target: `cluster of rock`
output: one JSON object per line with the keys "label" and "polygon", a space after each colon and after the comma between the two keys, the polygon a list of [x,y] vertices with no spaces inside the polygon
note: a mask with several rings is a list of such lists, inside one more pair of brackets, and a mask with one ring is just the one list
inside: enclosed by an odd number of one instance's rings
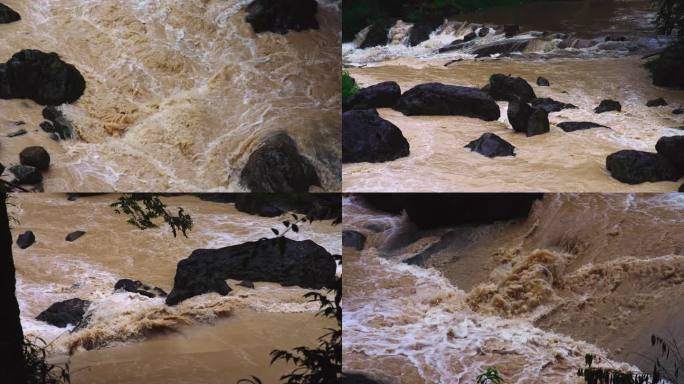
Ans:
{"label": "cluster of rock", "polygon": [[[18,236],[16,242],[17,246],[21,249],[25,249],[29,247],[35,243],[36,239],[35,235],[32,231],[28,230]],[[78,230],[70,233],[65,236],[65,241],[72,242],[76,240],[87,233],[84,231]]]}
{"label": "cluster of rock", "polygon": [[650,152],[634,150],[622,150],[612,154],[606,158],[606,167],[612,177],[624,183],[631,184],[638,184],[646,182],[671,181],[678,181],[684,174],[684,136],[672,136],[670,137],[661,137],[655,146],[656,152]]}
{"label": "cluster of rock", "polygon": [[[42,146],[31,146],[22,150],[19,155],[19,164],[12,165],[9,170],[14,176],[13,184],[18,185],[36,185],[42,183],[43,179],[43,172],[49,169],[51,159],[49,154]],[[0,165],[0,172],[4,172],[4,166]]]}

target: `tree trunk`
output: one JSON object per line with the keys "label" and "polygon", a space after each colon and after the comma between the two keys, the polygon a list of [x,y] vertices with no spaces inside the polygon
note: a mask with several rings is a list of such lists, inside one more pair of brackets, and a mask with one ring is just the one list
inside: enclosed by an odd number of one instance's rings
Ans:
{"label": "tree trunk", "polygon": [[23,332],[20,321],[20,314],[15,292],[16,279],[12,253],[12,237],[10,231],[6,201],[8,195],[4,192],[0,192],[0,357],[0,383],[26,383],[24,368],[23,345]]}

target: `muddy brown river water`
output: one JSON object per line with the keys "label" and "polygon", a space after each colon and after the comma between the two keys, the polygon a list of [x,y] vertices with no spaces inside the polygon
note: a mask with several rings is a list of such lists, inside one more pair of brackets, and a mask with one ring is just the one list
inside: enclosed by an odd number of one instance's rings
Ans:
{"label": "muddy brown river water", "polygon": [[75,103],[64,107],[65,116],[74,122],[79,139],[54,143],[39,128],[41,107],[30,101],[0,100],[0,135],[17,130],[13,122],[24,121],[27,135],[13,139],[3,139],[0,160],[3,164],[17,163],[19,151],[28,145],[42,145],[51,153],[53,167],[46,175],[45,190],[58,192],[79,191],[198,191],[221,190],[240,191],[239,174],[250,155],[266,135],[278,131],[287,131],[315,166],[326,190],[339,191],[339,79],[332,70],[340,65],[339,47],[340,29],[339,11],[334,2],[323,1],[319,9],[320,30],[289,33],[285,35],[269,33],[255,34],[245,20],[245,0],[104,1],[62,0],[7,0],[6,4],[23,15],[20,22],[0,26],[0,61],[4,62],[21,49],[29,48],[58,53],[81,71],[87,82],[86,94]]}
{"label": "muddy brown river water", "polygon": [[[203,201],[193,196],[163,198],[170,207],[182,206],[194,219],[194,228],[187,238],[174,238],[167,227],[142,231],[126,223],[126,218],[115,213],[109,205],[117,195],[86,196],[70,202],[63,194],[20,194],[10,197],[10,215],[17,219],[12,228],[14,236],[31,229],[36,235],[36,243],[23,251],[15,246],[13,250],[17,273],[17,293],[25,335],[41,337],[52,344],[51,359],[59,361],[71,360],[73,383],[137,383],[143,378],[149,383],[233,383],[241,378],[255,375],[270,383],[293,368],[289,365],[277,364],[271,367],[269,352],[274,349],[289,349],[302,345],[313,346],[325,327],[335,326],[329,320],[313,317],[319,306],[302,297],[310,290],[297,287],[283,287],[278,284],[256,282],[254,290],[237,286],[235,281],[229,282],[234,289],[226,298],[214,293],[194,297],[174,307],[166,306],[162,298],[150,298],[130,293],[113,293],[114,283],[121,278],[130,278],[171,290],[177,262],[186,257],[195,249],[227,246],[270,236],[270,228],[279,222],[278,218],[263,218],[238,212],[233,205]],[[92,301],[92,318],[87,327],[72,333],[33,319],[54,302],[75,297]],[[335,254],[341,252],[340,229],[328,220],[303,226],[300,233],[290,235],[295,239],[311,239]],[[87,231],[84,236],[73,242],[64,241],[66,234],[77,229]]]}

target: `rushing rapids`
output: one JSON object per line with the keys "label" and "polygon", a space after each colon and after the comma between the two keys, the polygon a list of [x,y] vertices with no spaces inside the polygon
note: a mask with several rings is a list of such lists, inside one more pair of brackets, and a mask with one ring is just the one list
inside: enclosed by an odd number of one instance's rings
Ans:
{"label": "rushing rapids", "polygon": [[[586,0],[579,2],[541,2],[450,17],[433,30],[425,41],[411,46],[410,39],[413,25],[398,20],[388,31],[387,41],[382,44],[361,48],[370,27],[360,32],[354,41],[343,44],[343,63],[362,88],[387,81],[396,81],[404,92],[419,84],[439,82],[445,84],[481,88],[497,73],[521,77],[531,83],[538,98],[548,98],[578,107],[550,111],[550,132],[532,137],[515,134],[508,119],[508,102],[497,101],[502,113],[498,121],[488,122],[457,116],[407,116],[391,108],[379,108],[380,115],[399,128],[410,144],[411,155],[391,162],[344,164],[344,191],[368,192],[377,191],[486,191],[496,184],[497,190],[512,191],[664,192],[677,190],[680,183],[668,181],[628,185],[611,178],[605,164],[607,155],[625,149],[655,152],[655,145],[660,137],[681,135],[684,122],[674,111],[684,105],[684,94],[680,91],[654,86],[642,56],[662,49],[671,39],[656,34],[652,25],[653,11],[649,2],[639,0],[598,2]],[[495,134],[516,147],[516,157],[490,159],[471,153],[464,146],[487,132]],[[562,123],[591,122],[608,128],[566,133]],[[622,111],[597,114],[594,110],[604,98],[621,102]],[[648,102],[661,96],[668,105],[647,106]],[[520,30],[506,34],[510,22],[520,22]],[[548,84],[535,85],[539,77],[548,80]]]}
{"label": "rushing rapids", "polygon": [[320,1],[316,15],[319,28],[284,34],[265,32],[257,34],[245,20],[247,0],[141,1],[137,0],[115,1],[50,0],[20,1],[8,0],[6,4],[22,15],[21,21],[0,25],[0,62],[4,62],[17,52],[28,48],[58,53],[63,60],[75,66],[86,79],[86,92],[77,102],[60,107],[67,119],[73,123],[77,139],[55,142],[38,128],[42,120],[40,106],[25,100],[0,100],[0,131],[4,135],[23,127],[29,134],[3,141],[0,160],[4,165],[16,163],[16,157],[25,146],[38,145],[45,147],[53,157],[53,165],[45,175],[44,188],[48,191],[87,191],[136,190],[174,191],[246,190],[240,182],[240,173],[251,155],[266,138],[277,132],[285,132],[293,139],[301,153],[315,168],[324,190],[339,190],[339,111],[339,81],[333,70],[339,67],[340,13],[336,1]]}
{"label": "rushing rapids", "polygon": [[[386,383],[470,383],[487,367],[496,366],[509,383],[584,382],[577,378],[577,368],[584,366],[584,353],[592,353],[602,358],[602,362],[620,369],[650,369],[650,334],[656,333],[680,338],[682,330],[678,328],[681,317],[671,300],[684,290],[681,230],[684,217],[684,201],[679,195],[546,195],[535,204],[528,218],[485,225],[419,230],[403,214],[389,214],[371,210],[359,195],[344,201],[345,230],[356,230],[368,238],[361,252],[345,247],[344,314],[344,367],[346,371],[359,371]],[[423,255],[417,266],[415,255]]]}

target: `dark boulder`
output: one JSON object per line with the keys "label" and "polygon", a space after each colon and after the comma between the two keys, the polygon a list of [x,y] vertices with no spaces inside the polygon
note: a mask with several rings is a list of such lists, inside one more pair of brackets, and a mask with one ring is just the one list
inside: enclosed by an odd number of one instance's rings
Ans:
{"label": "dark boulder", "polygon": [[399,85],[393,81],[387,81],[361,89],[355,94],[347,99],[343,104],[343,111],[347,111],[351,109],[363,109],[386,108],[392,108],[397,104],[401,95],[401,90]]}
{"label": "dark boulder", "polygon": [[291,137],[285,133],[279,133],[265,139],[261,147],[252,153],[241,173],[241,184],[253,192],[308,192],[310,186],[321,186],[320,180],[312,163],[298,152],[297,145]]}
{"label": "dark boulder", "polygon": [[114,291],[124,291],[139,294],[150,298],[159,297],[166,297],[167,293],[163,289],[156,287],[152,287],[143,283],[138,280],[122,279],[117,281],[114,287]]}
{"label": "dark boulder", "polygon": [[43,131],[47,133],[51,133],[55,132],[55,130],[54,126],[51,122],[47,121],[42,121],[39,126]]}
{"label": "dark boulder", "polygon": [[549,81],[545,78],[540,76],[537,80],[537,85],[540,86],[550,86],[550,85]]}
{"label": "dark boulder", "polygon": [[32,245],[35,241],[35,236],[33,232],[31,231],[27,231],[19,235],[16,241],[17,246],[21,249],[25,249]]}
{"label": "dark boulder", "polygon": [[656,145],[656,151],[682,172],[684,174],[684,136],[666,136],[659,139]]}
{"label": "dark boulder", "polygon": [[680,114],[684,114],[684,108],[678,108],[674,110],[673,109],[672,114],[678,115]]}
{"label": "dark boulder", "polygon": [[519,100],[514,100],[509,103],[507,114],[509,122],[514,130],[514,131],[519,132],[526,133],[527,131],[529,120],[533,112],[533,108],[530,107],[527,103],[518,101]]}
{"label": "dark boulder", "polygon": [[684,43],[680,42],[672,45],[664,50],[657,58],[647,63],[647,67],[651,72],[654,85],[676,88],[680,89],[684,88]]}
{"label": "dark boulder", "polygon": [[478,58],[486,57],[493,55],[508,56],[512,53],[517,52],[522,52],[528,46],[531,39],[520,39],[516,38],[516,39],[507,40],[494,42],[489,44],[481,45],[474,49],[472,52]]}
{"label": "dark boulder", "polygon": [[26,165],[15,165],[9,168],[9,169],[14,175],[18,184],[26,184],[33,185],[41,183],[43,181],[43,177],[41,171],[35,167]]}
{"label": "dark boulder", "polygon": [[46,150],[40,146],[32,146],[26,148],[20,152],[19,156],[21,165],[27,165],[35,167],[41,170],[48,170],[50,163],[50,156]]}
{"label": "dark boulder", "polygon": [[6,24],[14,22],[21,20],[21,16],[17,12],[5,5],[1,3],[0,4],[0,24]]}
{"label": "dark boulder", "polygon": [[206,293],[215,292],[226,296],[230,291],[225,279],[274,282],[286,286],[298,286],[311,289],[318,289],[334,286],[336,277],[336,262],[331,254],[311,240],[297,241],[284,237],[279,237],[240,244],[218,249],[200,249],[193,251],[191,255],[178,263],[173,289],[165,301],[170,305],[175,305],[186,299]]}
{"label": "dark boulder", "polygon": [[608,128],[606,126],[591,122],[563,122],[556,125],[565,132],[570,132],[595,128]]}
{"label": "dark boulder", "polygon": [[613,100],[605,99],[607,100],[602,100],[598,107],[597,106],[594,110],[595,113],[600,113],[612,111],[616,111],[620,112],[621,110],[621,104],[618,102]]}
{"label": "dark boulder", "polygon": [[664,98],[661,97],[659,98],[647,101],[646,106],[649,107],[667,106],[668,104]]}
{"label": "dark boulder", "polygon": [[363,49],[371,47],[387,45],[388,39],[389,30],[396,24],[397,20],[395,19],[381,19],[372,24],[364,40],[359,47]]}
{"label": "dark boulder", "polygon": [[477,33],[478,37],[484,37],[488,35],[490,31],[491,30],[487,27],[483,27],[479,29]]}
{"label": "dark boulder", "polygon": [[679,187],[678,192],[684,192],[684,184],[683,184]]}
{"label": "dark boulder", "polygon": [[238,285],[246,288],[253,289],[255,288],[255,286],[253,282],[249,280],[244,280],[237,284]]}
{"label": "dark boulder", "polygon": [[558,112],[564,109],[577,109],[577,106],[567,103],[560,102],[555,100],[551,98],[535,98],[530,101],[530,103],[533,107],[542,109],[549,113],[554,112]]}
{"label": "dark boulder", "polygon": [[46,322],[57,327],[63,328],[70,324],[77,325],[83,320],[84,315],[91,303],[90,301],[89,301],[76,298],[52,304],[49,308],[39,314],[35,319]]}
{"label": "dark boulder", "polygon": [[399,128],[390,122],[381,118],[374,109],[367,110],[354,110],[343,113],[342,146],[343,156],[342,163],[369,162],[385,162],[408,156],[410,152],[408,142]]}
{"label": "dark boulder", "polygon": [[285,34],[290,30],[301,31],[312,29],[319,29],[319,24],[316,18],[318,7],[318,3],[314,0],[253,0],[247,7],[245,20],[250,23],[255,33],[270,32]]}
{"label": "dark boulder", "polygon": [[436,20],[432,22],[419,22],[413,25],[409,32],[409,46],[416,46],[423,42],[428,40],[432,32],[436,30],[443,22],[440,20]]}
{"label": "dark boulder", "polygon": [[520,33],[520,29],[519,25],[515,24],[507,24],[509,25],[504,25],[503,30],[505,37],[511,37],[515,35]]}
{"label": "dark boulder", "polygon": [[465,35],[462,39],[463,42],[468,42],[473,40],[478,37],[477,36],[477,35],[474,31]]}
{"label": "dark boulder", "polygon": [[56,53],[46,53],[36,50],[23,50],[13,55],[6,64],[0,64],[0,98],[7,99],[19,98],[32,100],[39,104],[46,105],[59,105],[65,103],[73,103],[83,95],[86,86],[85,79],[73,65],[63,62]]}
{"label": "dark boulder", "polygon": [[66,241],[71,242],[72,242],[83,236],[83,235],[87,233],[84,231],[78,230],[68,234],[65,239]]}
{"label": "dark boulder", "polygon": [[485,88],[489,94],[496,100],[502,100],[509,101],[517,100],[525,103],[529,103],[536,98],[535,92],[528,82],[522,78],[509,76],[501,74],[495,74],[490,77],[488,87]]}
{"label": "dark boulder", "polygon": [[515,156],[515,147],[500,137],[492,133],[485,133],[479,138],[469,143],[465,147],[477,152],[487,157],[491,158],[503,156]]}
{"label": "dark boulder", "polygon": [[264,217],[277,217],[283,214],[285,212],[276,206],[266,198],[259,199],[251,195],[262,195],[260,194],[240,194],[235,203],[236,209],[239,211]]}
{"label": "dark boulder", "polygon": [[500,116],[500,110],[494,99],[480,89],[442,84],[440,83],[427,83],[418,85],[405,92],[401,97],[395,109],[408,116],[417,115],[458,115],[477,118],[487,121],[496,121]]}
{"label": "dark boulder", "polygon": [[631,184],[639,184],[645,182],[672,181],[676,181],[681,177],[681,172],[674,167],[671,163],[660,154],[631,150],[622,150],[608,156],[606,160],[606,168],[610,172],[612,177],[624,183]]}
{"label": "dark boulder", "polygon": [[530,117],[528,122],[528,126],[525,134],[529,137],[537,135],[546,133],[550,131],[549,123],[548,114],[545,110],[541,109],[533,109],[533,112]]}
{"label": "dark boulder", "polygon": [[366,239],[366,236],[359,232],[351,230],[344,230],[342,233],[342,241],[343,247],[349,247],[354,248],[357,250],[362,250],[364,247]]}

